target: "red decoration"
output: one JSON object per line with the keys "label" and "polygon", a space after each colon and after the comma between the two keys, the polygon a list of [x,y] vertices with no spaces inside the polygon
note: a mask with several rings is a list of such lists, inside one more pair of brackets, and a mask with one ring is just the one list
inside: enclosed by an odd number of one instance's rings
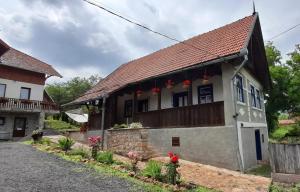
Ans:
{"label": "red decoration", "polygon": [[140,97],[141,96],[143,92],[141,90],[137,90],[136,93],[137,97]]}
{"label": "red decoration", "polygon": [[170,79],[168,80],[167,80],[166,84],[166,88],[170,89],[173,88],[174,82]]}
{"label": "red decoration", "polygon": [[203,84],[207,84],[209,80],[209,74],[208,76],[206,69],[203,76],[203,81],[202,82]]}
{"label": "red decoration", "polygon": [[152,93],[153,95],[157,95],[160,91],[160,88],[156,87],[152,88]]}
{"label": "red decoration", "polygon": [[191,85],[191,81],[189,80],[184,80],[183,83],[183,88],[187,88]]}

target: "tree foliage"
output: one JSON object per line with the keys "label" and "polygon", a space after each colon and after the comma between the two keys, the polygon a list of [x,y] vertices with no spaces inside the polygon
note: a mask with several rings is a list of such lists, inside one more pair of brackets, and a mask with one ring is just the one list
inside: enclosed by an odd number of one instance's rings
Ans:
{"label": "tree foliage", "polygon": [[287,112],[291,114],[295,115],[299,113],[300,101],[300,46],[297,44],[295,51],[289,54],[288,53],[289,58],[286,63],[287,64],[282,64],[281,59],[282,59],[280,51],[270,42],[265,47],[266,51],[273,88],[267,92],[268,96],[267,99],[266,109],[268,125],[271,130],[276,127],[276,123],[278,119],[279,112]]}
{"label": "tree foliage", "polygon": [[48,93],[55,102],[60,105],[68,103],[74,100],[83,94],[87,91],[93,86],[101,79],[100,77],[96,75],[92,75],[91,77],[87,78],[85,78],[75,77],[68,81],[64,82],[58,82],[51,84],[46,85],[46,89]]}

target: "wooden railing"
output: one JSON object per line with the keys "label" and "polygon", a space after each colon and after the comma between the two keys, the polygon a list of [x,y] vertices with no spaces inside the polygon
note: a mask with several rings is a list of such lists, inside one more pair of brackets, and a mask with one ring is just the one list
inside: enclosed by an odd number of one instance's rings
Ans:
{"label": "wooden railing", "polygon": [[58,106],[54,103],[50,103],[41,101],[29,100],[25,100],[10,98],[0,98],[0,112],[1,110],[18,111],[57,111],[59,110]]}
{"label": "wooden railing", "polygon": [[220,102],[216,102],[208,104],[195,105],[183,107],[165,109],[140,113],[136,113],[134,120],[142,123],[144,127],[158,128],[175,127],[192,127],[215,126],[220,126],[225,125],[224,114],[224,102],[222,101]]}

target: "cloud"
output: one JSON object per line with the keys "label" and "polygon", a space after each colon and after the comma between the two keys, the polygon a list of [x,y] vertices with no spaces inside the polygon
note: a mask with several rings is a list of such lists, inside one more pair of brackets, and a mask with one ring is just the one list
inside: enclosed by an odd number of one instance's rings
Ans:
{"label": "cloud", "polygon": [[[103,76],[107,75],[120,65],[127,62],[175,43],[124,21],[101,10],[81,0],[11,0],[2,2],[0,9],[0,36],[12,46],[36,57],[54,66],[68,79],[73,75],[86,76],[95,73],[99,73]],[[183,40],[208,31],[242,18],[252,13],[252,2],[228,0],[219,1],[179,0],[141,0],[133,2],[129,0],[97,0],[100,4],[153,29],[178,39]],[[271,5],[267,0],[256,1],[256,9],[259,13],[263,34],[265,40],[298,23],[300,16],[298,9],[300,2],[296,0],[291,0],[287,3],[280,0],[274,0]],[[300,27],[274,40],[274,44],[280,49],[283,55],[293,50],[295,44],[300,43],[299,35]],[[281,14],[287,10],[286,14]]]}

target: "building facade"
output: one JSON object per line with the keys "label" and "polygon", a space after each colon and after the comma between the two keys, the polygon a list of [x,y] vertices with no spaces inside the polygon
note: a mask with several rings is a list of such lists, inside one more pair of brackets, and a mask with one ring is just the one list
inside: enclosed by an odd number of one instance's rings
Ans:
{"label": "building facade", "polygon": [[184,159],[236,170],[244,170],[264,161],[268,161],[268,133],[266,121],[263,90],[271,88],[268,68],[258,14],[256,13],[227,25],[204,34],[186,40],[184,44],[179,43],[123,65],[117,69],[84,95],[72,103],[93,106],[89,122],[91,131],[103,128],[108,129],[115,124],[128,124],[132,122],[140,122],[147,131],[147,142],[151,149],[162,155],[170,151],[177,153]]}
{"label": "building facade", "polygon": [[42,129],[44,125],[44,119],[46,114],[53,114],[58,112],[58,108],[51,98],[50,98],[44,89],[46,80],[51,76],[57,76],[61,77],[61,75],[56,71],[51,66],[28,55],[12,48],[6,44],[6,50],[2,52],[0,59],[0,139],[8,140],[17,137],[24,137],[31,134],[32,131],[36,129]]}

